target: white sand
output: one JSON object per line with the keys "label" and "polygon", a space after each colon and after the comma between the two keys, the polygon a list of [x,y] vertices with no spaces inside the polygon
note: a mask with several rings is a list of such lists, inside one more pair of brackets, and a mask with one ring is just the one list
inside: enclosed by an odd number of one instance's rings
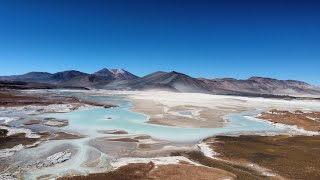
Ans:
{"label": "white sand", "polygon": [[180,162],[187,162],[193,165],[199,166],[203,166],[202,165],[194,162],[182,156],[174,156],[170,157],[165,157],[147,158],[134,158],[130,157],[126,158],[121,158],[111,162],[110,165],[115,168],[119,168],[119,167],[127,165],[133,163],[146,163],[153,162],[156,166],[161,165],[176,164],[180,164]]}
{"label": "white sand", "polygon": [[280,123],[276,123],[269,121],[249,116],[245,116],[246,118],[257,121],[263,121],[276,127],[280,129],[284,129],[288,130],[289,133],[293,135],[305,135],[307,136],[320,135],[320,132],[313,131],[309,131],[295,125],[288,125]]}
{"label": "white sand", "polygon": [[270,170],[262,167],[256,164],[253,164],[251,163],[247,165],[249,168],[262,173],[264,176],[273,177],[278,176],[278,175],[274,173]]}
{"label": "white sand", "polygon": [[12,174],[8,173],[3,173],[5,174],[0,174],[0,180],[18,180],[18,178],[14,177]]}
{"label": "white sand", "polygon": [[[293,111],[297,110],[308,111],[318,111],[320,108],[320,101],[314,100],[288,100],[251,97],[229,96],[194,93],[181,93],[161,91],[130,91],[121,93],[128,93],[130,98],[135,106],[132,110],[149,115],[150,117],[149,123],[169,125],[188,128],[202,128],[206,127],[213,128],[222,126],[227,122],[224,117],[231,113],[238,113],[248,111],[248,112],[257,110],[262,111],[266,111],[274,109]],[[191,114],[189,115],[181,115],[177,109],[184,108]],[[295,130],[305,134],[315,134],[311,132],[306,132],[298,128],[290,127]],[[201,117],[198,115],[202,113]],[[193,116],[191,118],[187,116]]]}
{"label": "white sand", "polygon": [[8,131],[7,136],[10,136],[15,134],[24,133],[25,135],[25,137],[30,138],[39,138],[42,136],[35,134],[34,133],[34,132],[29,129],[19,128],[15,128],[11,127],[3,126],[0,125],[0,129],[4,129]]}
{"label": "white sand", "polygon": [[14,107],[0,107],[0,113],[20,113],[30,115],[34,115],[48,113],[65,113],[70,112],[76,109],[77,110],[87,110],[92,109],[97,107],[93,106],[80,104],[52,104],[50,105],[43,106],[35,105],[20,106]]}
{"label": "white sand", "polygon": [[7,124],[8,123],[12,121],[16,121],[22,119],[21,117],[0,117],[0,121],[2,121]]}
{"label": "white sand", "polygon": [[15,152],[20,151],[25,147],[21,144],[18,145],[13,147],[14,148],[1,149],[0,152],[0,158],[4,157],[8,157],[14,155]]}
{"label": "white sand", "polygon": [[43,123],[44,125],[53,126],[58,126],[65,125],[65,122],[58,121],[54,120],[50,120],[48,121]]}
{"label": "white sand", "polygon": [[320,121],[320,119],[319,118],[315,118],[307,116],[305,116],[309,119],[314,121],[318,121],[316,122]]}
{"label": "white sand", "polygon": [[269,109],[274,108],[294,110],[296,109],[303,110],[315,110],[320,108],[320,101],[312,100],[288,100],[276,99],[264,98],[250,97],[230,96],[216,95],[197,93],[180,93],[161,91],[128,91],[124,93],[128,93],[132,99],[139,99],[152,100],[160,103],[170,107],[177,106],[185,105],[198,106],[216,109],[230,108],[237,109],[241,108],[250,109]]}
{"label": "white sand", "polygon": [[203,143],[201,143],[197,145],[202,153],[207,157],[212,158],[213,158],[219,154],[215,152],[214,152],[212,148],[209,148],[211,147],[207,144],[202,142]]}

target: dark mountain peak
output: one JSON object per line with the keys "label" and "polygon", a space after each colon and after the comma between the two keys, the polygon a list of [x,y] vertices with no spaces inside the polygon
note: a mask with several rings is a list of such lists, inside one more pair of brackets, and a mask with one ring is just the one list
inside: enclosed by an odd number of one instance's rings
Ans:
{"label": "dark mountain peak", "polygon": [[142,77],[143,79],[153,77],[158,77],[169,73],[167,72],[161,71],[157,71],[153,73],[151,73]]}
{"label": "dark mountain peak", "polygon": [[139,77],[123,69],[111,69],[111,71],[116,79],[127,79],[125,80],[131,79],[135,79]]}
{"label": "dark mountain peak", "polygon": [[32,71],[34,72],[30,72],[23,75],[51,75],[51,73],[45,72],[40,72]]}
{"label": "dark mountain peak", "polygon": [[55,83],[53,84],[59,83],[70,80],[71,79],[77,77],[83,76],[87,76],[89,74],[78,71],[74,70],[68,70],[66,71],[58,72],[52,75],[48,81],[50,83]]}
{"label": "dark mountain peak", "polygon": [[67,86],[72,87],[87,87],[94,86],[98,84],[109,83],[114,80],[116,80],[112,77],[107,77],[97,76],[93,74],[89,74],[91,75],[81,76],[75,77],[63,82],[59,83],[59,85]]}
{"label": "dark mountain peak", "polygon": [[109,71],[113,72],[114,73],[122,73],[129,72],[123,69],[110,69]]}
{"label": "dark mountain peak", "polygon": [[[169,72],[161,71],[157,71],[153,73],[150,73],[152,74],[167,74]],[[150,74],[149,74],[149,75],[150,75]]]}
{"label": "dark mountain peak", "polygon": [[182,76],[186,76],[191,77],[187,75],[176,71],[172,71],[169,73],[167,73],[171,75]]}
{"label": "dark mountain peak", "polygon": [[289,83],[293,83],[302,85],[311,86],[311,84],[306,83],[306,82],[294,80],[285,80]]}
{"label": "dark mountain peak", "polygon": [[111,70],[107,68],[103,68],[100,70],[98,71],[104,72],[102,71],[108,72]]}
{"label": "dark mountain peak", "polygon": [[133,89],[143,89],[147,88],[162,89],[169,89],[174,91],[189,92],[206,92],[205,88],[204,90],[204,85],[201,81],[184,74],[175,71],[169,72],[158,71],[131,82],[127,85]]}
{"label": "dark mountain peak", "polygon": [[94,75],[104,77],[113,77],[113,73],[108,69],[106,68],[104,68],[92,74]]}
{"label": "dark mountain peak", "polygon": [[212,79],[210,80],[217,81],[238,81],[238,79],[232,78],[214,78],[216,79]]}
{"label": "dark mountain peak", "polygon": [[289,85],[297,85],[306,86],[310,86],[310,84],[300,81],[296,80],[280,80],[272,78],[262,77],[255,76],[248,79],[249,80],[250,80],[262,83],[263,82],[272,82],[285,83]]}
{"label": "dark mountain peak", "polygon": [[253,76],[249,78],[247,79],[249,80],[251,80],[260,79],[264,77],[257,76]]}
{"label": "dark mountain peak", "polygon": [[270,80],[276,80],[276,79],[264,77],[254,76],[252,77],[251,77],[247,80],[257,81]]}
{"label": "dark mountain peak", "polygon": [[197,77],[199,78],[195,78],[202,81],[208,80],[208,79],[201,77]]}
{"label": "dark mountain peak", "polygon": [[124,79],[126,80],[131,79],[135,79],[139,77],[123,69],[110,69],[104,68],[92,74],[99,76],[106,77],[112,77],[116,79]]}
{"label": "dark mountain peak", "polygon": [[73,70],[64,70],[66,71],[62,71],[54,73],[54,74],[61,73],[70,73],[79,72],[81,71]]}
{"label": "dark mountain peak", "polygon": [[56,75],[71,76],[82,76],[87,75],[89,74],[85,73],[75,70],[68,70],[66,71],[58,72],[52,75]]}
{"label": "dark mountain peak", "polygon": [[0,77],[1,80],[19,81],[28,82],[42,82],[49,78],[52,74],[45,72],[31,72],[21,75],[5,76]]}
{"label": "dark mountain peak", "polygon": [[98,71],[109,71],[109,69],[108,68],[104,68],[100,70]]}
{"label": "dark mountain peak", "polygon": [[21,75],[17,76],[21,79],[29,79],[42,77],[46,77],[52,75],[51,73],[45,72],[31,72]]}
{"label": "dark mountain peak", "polygon": [[184,75],[186,75],[186,74],[179,72],[175,71],[171,71],[170,74]]}

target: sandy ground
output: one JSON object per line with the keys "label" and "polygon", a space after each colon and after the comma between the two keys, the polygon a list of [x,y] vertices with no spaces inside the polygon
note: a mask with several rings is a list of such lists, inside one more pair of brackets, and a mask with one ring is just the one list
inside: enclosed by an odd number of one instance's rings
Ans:
{"label": "sandy ground", "polygon": [[280,123],[288,125],[300,127],[308,131],[311,131],[320,132],[320,112],[312,112],[292,111],[294,112],[286,111],[282,111],[274,109],[268,112],[264,112],[260,114],[257,118],[264,119],[270,121],[274,123]]}
{"label": "sandy ground", "polygon": [[[225,116],[227,114],[247,111],[262,110],[266,111],[272,109],[278,108],[288,110],[304,110],[308,111],[315,110],[320,108],[320,101],[314,100],[293,100],[273,99],[249,97],[226,96],[195,93],[181,93],[158,91],[129,91],[121,93],[128,94],[134,106],[131,110],[149,115],[150,117],[149,123],[173,126],[193,128],[200,128],[209,127],[214,128],[223,126],[226,121]],[[112,92],[116,94],[120,92]]]}
{"label": "sandy ground", "polygon": [[277,174],[285,178],[292,179],[320,179],[320,164],[319,160],[320,156],[319,152],[320,150],[320,136],[249,136],[231,137],[221,136],[219,137],[215,137],[215,142],[210,145],[218,153],[217,157],[225,160],[243,165],[247,164],[252,167],[259,166],[269,169],[273,173]]}
{"label": "sandy ground", "polygon": [[134,158],[145,157],[143,158],[163,157],[170,156],[172,152],[186,151],[195,150],[199,149],[197,145],[193,144],[174,144],[164,141],[157,140],[153,139],[149,136],[137,135],[130,135],[132,136],[111,137],[99,138],[89,141],[89,145],[97,149],[101,152],[107,154],[111,156],[115,159],[122,158],[129,158],[136,157]]}
{"label": "sandy ground", "polygon": [[188,165],[169,165],[165,166],[161,166],[156,169],[155,170],[150,172],[150,177],[152,178],[167,180],[179,180],[183,179],[198,180],[209,180],[213,178],[217,180],[224,180],[229,179],[231,180],[236,178],[237,177],[233,174],[223,170],[215,168],[203,167]]}
{"label": "sandy ground", "polygon": [[222,117],[231,112],[227,110],[219,110],[202,107],[188,105],[184,105],[169,107],[158,102],[151,100],[133,99],[132,103],[134,107],[130,110],[137,112],[141,112],[150,116],[148,123],[179,127],[192,128],[201,128],[218,127],[222,127],[226,120]]}
{"label": "sandy ground", "polygon": [[[235,166],[213,159],[220,154],[220,151],[214,152],[207,143],[193,144],[173,144],[166,142],[153,139],[147,135],[129,135],[120,129],[113,131],[99,131],[100,134],[118,135],[122,137],[97,138],[89,141],[87,145],[92,147],[89,152],[85,153],[89,158],[82,166],[89,167],[95,167],[107,164],[102,157],[105,154],[112,157],[119,165],[117,170],[107,173],[97,175],[98,179],[102,177],[111,177],[121,174],[125,176],[135,174],[137,172],[144,172],[142,177],[165,179],[181,179],[181,177],[192,179],[208,179],[213,176],[223,179],[227,178],[230,179],[242,177],[251,177],[255,179],[263,178],[267,177],[256,170],[252,172],[244,167]],[[156,91],[90,91],[86,93],[95,95],[118,94],[127,94],[135,107],[131,110],[149,115],[150,119],[148,123],[167,125],[171,126],[200,128],[209,127],[222,127],[226,121],[225,116],[231,113],[236,113],[245,111],[279,109],[290,111],[298,110],[307,111],[314,111],[320,109],[320,102],[311,100],[291,100],[291,101],[279,99],[253,98],[230,96],[224,96],[194,93],[180,93]],[[77,139],[83,137],[79,135],[62,132],[37,132],[44,139],[49,140],[72,139]],[[62,154],[62,159],[65,159],[64,155],[69,155],[69,149],[71,154],[70,156],[72,161],[72,155],[76,153],[76,147],[65,147],[67,144],[60,149],[49,153],[42,157],[45,158]],[[53,104],[44,106],[48,109],[39,113],[49,112],[55,110],[66,112],[72,111],[74,107],[68,107],[68,104],[59,105]],[[38,105],[28,105],[26,110],[25,107],[7,107],[2,110],[8,110],[22,112],[39,112]],[[187,164],[179,164],[173,163],[178,160],[170,157],[170,156],[186,158]],[[193,156],[189,156],[174,155],[174,153],[189,152],[192,151],[199,153]],[[13,148],[12,151],[20,151],[19,143],[13,143],[9,148]],[[12,129],[4,126],[2,134],[12,133]],[[151,165],[149,161],[160,162],[171,162],[166,164]],[[28,131],[25,135],[19,135],[23,142],[27,136],[33,133]],[[140,168],[131,171],[132,167],[128,163],[134,163]],[[209,167],[196,166],[188,161],[197,162]],[[29,121],[30,125],[38,125],[39,121]],[[317,120],[315,116],[310,115],[310,120]],[[6,141],[9,136],[5,135],[3,140]],[[16,117],[6,121],[15,121]],[[144,171],[145,166],[151,167]],[[78,177],[78,179],[85,179],[85,177]],[[142,164],[143,168],[136,164]],[[108,169],[104,166],[100,168]],[[255,151],[259,153],[259,149]],[[56,122],[52,125],[57,125]],[[311,144],[315,142],[310,141]]]}
{"label": "sandy ground", "polygon": [[122,167],[114,171],[108,173],[92,174],[88,176],[80,176],[60,178],[60,180],[103,180],[107,179],[120,180],[149,180],[153,179],[164,180],[179,180],[183,179],[196,180],[210,180],[214,178],[216,180],[235,179],[235,175],[226,171],[208,167],[189,165],[191,164],[167,165],[163,165],[156,167],[153,163],[143,163],[131,164]]}

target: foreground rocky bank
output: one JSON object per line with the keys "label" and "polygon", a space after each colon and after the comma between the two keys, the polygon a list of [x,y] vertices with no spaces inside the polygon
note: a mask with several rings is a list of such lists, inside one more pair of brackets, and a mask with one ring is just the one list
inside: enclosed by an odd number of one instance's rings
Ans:
{"label": "foreground rocky bank", "polygon": [[[87,100],[74,97],[61,96],[49,91],[32,91],[0,90],[0,155],[1,163],[0,167],[1,171],[0,175],[0,179],[16,179],[20,176],[19,167],[13,169],[9,164],[17,152],[36,147],[45,142],[56,140],[76,139],[83,138],[81,135],[70,132],[66,132],[59,129],[69,125],[68,119],[43,118],[39,117],[32,119],[35,115],[47,113],[63,113],[77,110],[101,107],[105,108],[118,107],[110,103],[104,103]],[[42,159],[40,159],[32,164],[26,164],[25,167],[32,168],[34,167],[38,169],[40,168],[52,166],[65,162],[71,158],[71,152],[64,150]]]}

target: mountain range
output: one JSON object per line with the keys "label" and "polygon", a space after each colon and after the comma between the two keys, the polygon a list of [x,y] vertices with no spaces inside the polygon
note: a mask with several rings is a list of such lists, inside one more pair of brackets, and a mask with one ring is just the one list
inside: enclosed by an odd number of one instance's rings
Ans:
{"label": "mountain range", "polygon": [[194,78],[185,74],[173,71],[171,72],[166,72],[160,71],[147,75],[143,77],[139,77],[123,69],[109,69],[105,68],[91,74],[73,70],[54,73],[40,72],[32,72],[22,75],[4,76],[0,76],[0,84],[10,84],[10,82],[23,82],[35,85],[40,84],[42,88],[46,87],[63,88],[69,87],[76,88],[93,88],[100,89],[123,90],[138,90],[155,89],[182,92],[192,92],[218,94],[231,95],[278,95],[301,96],[320,96],[320,88],[301,81],[291,80],[279,80],[270,78],[258,77],[252,77],[248,79],[241,80],[230,78],[211,79],[201,78]]}

